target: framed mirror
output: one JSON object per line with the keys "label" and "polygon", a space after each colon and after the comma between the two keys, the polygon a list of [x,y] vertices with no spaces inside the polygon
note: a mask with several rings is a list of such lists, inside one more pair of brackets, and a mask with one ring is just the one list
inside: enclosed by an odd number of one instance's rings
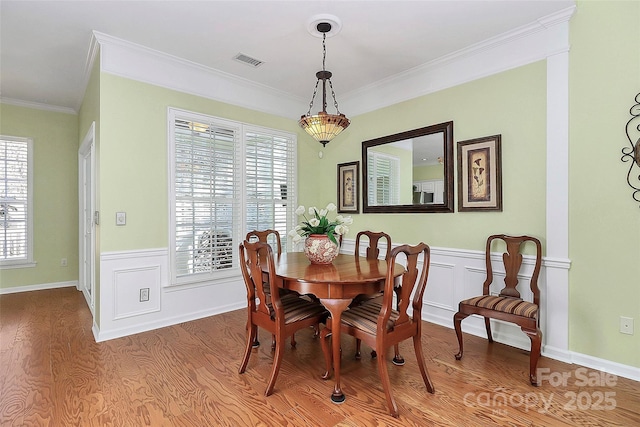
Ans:
{"label": "framed mirror", "polygon": [[382,137],[362,142],[363,186],[363,213],[409,213],[454,212],[454,195],[453,121],[450,121]]}

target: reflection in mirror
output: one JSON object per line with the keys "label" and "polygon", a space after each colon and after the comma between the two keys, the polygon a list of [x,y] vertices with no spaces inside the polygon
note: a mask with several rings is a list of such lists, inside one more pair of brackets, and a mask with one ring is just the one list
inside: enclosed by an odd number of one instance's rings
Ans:
{"label": "reflection in mirror", "polygon": [[363,180],[363,213],[423,212],[453,212],[453,121],[430,126],[362,142]]}

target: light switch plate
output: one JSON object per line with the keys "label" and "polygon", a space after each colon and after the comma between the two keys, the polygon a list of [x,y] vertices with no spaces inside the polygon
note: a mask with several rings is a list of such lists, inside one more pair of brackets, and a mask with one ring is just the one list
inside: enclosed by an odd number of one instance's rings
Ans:
{"label": "light switch plate", "polygon": [[125,225],[126,225],[126,213],[124,212],[117,212],[116,215],[116,225],[120,226]]}

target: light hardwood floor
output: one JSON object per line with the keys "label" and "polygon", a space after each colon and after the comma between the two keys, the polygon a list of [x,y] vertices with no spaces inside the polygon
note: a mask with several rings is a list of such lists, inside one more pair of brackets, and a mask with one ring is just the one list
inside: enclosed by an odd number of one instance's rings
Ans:
{"label": "light hardwood floor", "polygon": [[528,352],[465,335],[465,358],[456,362],[457,342],[453,330],[424,322],[423,345],[427,365],[437,393],[427,394],[418,370],[411,342],[400,344],[406,363],[403,367],[389,366],[392,390],[400,410],[400,419],[389,417],[375,362],[364,349],[362,361],[353,360],[354,341],[348,337],[343,337],[343,388],[348,400],[339,406],[330,402],[333,381],[322,381],[323,359],[320,346],[311,329],[297,334],[297,348],[288,346],[273,396],[263,396],[271,365],[270,338],[263,330],[260,334],[262,345],[252,356],[245,374],[237,374],[245,340],[245,310],[237,311],[96,344],[91,331],[91,316],[81,294],[72,288],[0,295],[0,426],[320,426],[489,426],[640,426],[640,383],[542,357],[539,364],[554,380],[567,376],[566,385],[545,381],[537,389],[528,384]]}

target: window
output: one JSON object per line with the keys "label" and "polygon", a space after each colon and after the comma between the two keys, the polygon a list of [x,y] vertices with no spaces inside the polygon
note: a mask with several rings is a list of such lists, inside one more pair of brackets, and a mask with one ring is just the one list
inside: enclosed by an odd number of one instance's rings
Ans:
{"label": "window", "polygon": [[170,203],[172,284],[178,284],[205,281],[217,277],[236,275],[238,266],[237,249],[247,232],[254,229],[277,229],[285,245],[287,232],[295,225],[295,200],[291,200],[295,183],[295,135],[176,109],[169,109]]}
{"label": "window", "polygon": [[0,267],[9,268],[34,266],[33,258],[32,195],[32,140],[27,138],[0,136]]}
{"label": "window", "polygon": [[400,180],[399,173],[399,160],[397,157],[370,151],[367,160],[367,164],[369,169],[368,174],[369,181],[368,184],[368,196],[369,204],[373,206],[380,205],[394,205],[399,204],[399,184]]}

